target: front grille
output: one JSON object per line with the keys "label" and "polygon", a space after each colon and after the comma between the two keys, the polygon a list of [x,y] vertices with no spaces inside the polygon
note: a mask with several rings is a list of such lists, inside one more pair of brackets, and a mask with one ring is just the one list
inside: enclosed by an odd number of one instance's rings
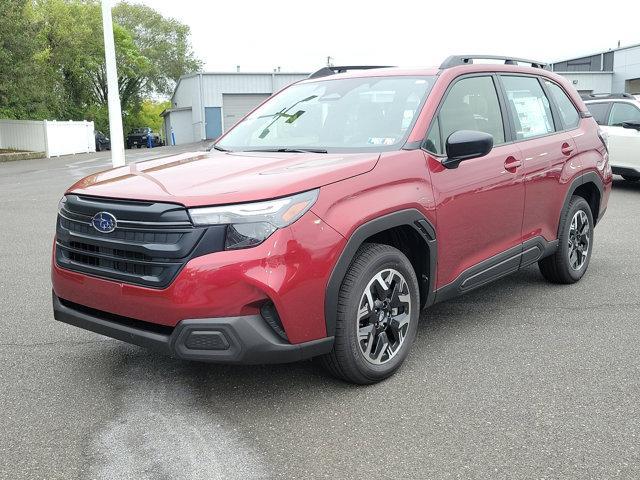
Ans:
{"label": "front grille", "polygon": [[[194,227],[185,208],[178,205],[163,203],[122,201],[72,195],[68,195],[59,213],[56,232],[56,261],[60,267],[122,282],[163,289],[168,286],[188,260],[195,256],[222,250],[224,243],[224,226]],[[102,233],[93,227],[92,217],[99,212],[108,212],[117,218],[116,229],[109,233]],[[201,245],[204,236],[205,244]]]}

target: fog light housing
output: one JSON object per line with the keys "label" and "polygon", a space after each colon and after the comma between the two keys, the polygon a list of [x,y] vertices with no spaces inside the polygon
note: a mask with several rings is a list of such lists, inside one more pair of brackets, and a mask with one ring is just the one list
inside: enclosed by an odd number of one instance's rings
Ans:
{"label": "fog light housing", "polygon": [[190,333],[185,342],[185,347],[190,350],[229,350],[230,345],[223,332],[214,330],[210,331],[201,331],[195,330]]}

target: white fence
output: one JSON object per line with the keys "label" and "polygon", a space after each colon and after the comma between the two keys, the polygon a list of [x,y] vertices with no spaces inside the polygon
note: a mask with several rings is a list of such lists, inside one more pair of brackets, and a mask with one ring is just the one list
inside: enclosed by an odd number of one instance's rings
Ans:
{"label": "white fence", "polygon": [[47,157],[95,151],[94,124],[88,121],[70,121],[66,122],[48,121],[0,120],[0,148],[44,152]]}

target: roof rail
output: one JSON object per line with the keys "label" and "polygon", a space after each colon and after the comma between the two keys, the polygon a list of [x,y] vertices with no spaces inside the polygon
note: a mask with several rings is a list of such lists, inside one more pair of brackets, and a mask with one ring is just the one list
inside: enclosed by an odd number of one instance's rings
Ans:
{"label": "roof rail", "polygon": [[307,79],[319,78],[339,73],[342,73],[353,70],[364,70],[380,68],[391,68],[391,66],[331,66],[324,67],[310,74]]}
{"label": "roof rail", "polygon": [[473,64],[473,60],[503,60],[505,65],[516,65],[520,62],[529,64],[534,68],[543,68],[548,64],[542,62],[514,57],[510,57],[491,55],[454,55],[446,58],[440,66],[441,70],[461,65]]}
{"label": "roof rail", "polygon": [[626,98],[635,100],[634,95],[627,93],[593,93],[589,94],[581,94],[581,98],[584,100],[595,99],[622,99]]}

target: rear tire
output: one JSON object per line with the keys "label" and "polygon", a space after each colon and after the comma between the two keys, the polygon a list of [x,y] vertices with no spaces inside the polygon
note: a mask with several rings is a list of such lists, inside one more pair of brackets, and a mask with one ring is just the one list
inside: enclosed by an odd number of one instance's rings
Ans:
{"label": "rear tire", "polygon": [[622,178],[627,181],[632,182],[636,182],[640,180],[640,177],[634,177],[626,175],[622,175]]}
{"label": "rear tire", "polygon": [[543,259],[538,262],[540,270],[545,279],[553,283],[564,284],[571,284],[579,281],[587,270],[593,248],[593,229],[594,225],[592,213],[589,205],[583,197],[573,196],[566,211],[560,221],[559,244],[556,252],[552,255]]}
{"label": "rear tire", "polygon": [[332,352],[322,357],[325,367],[335,376],[349,382],[359,384],[371,384],[392,376],[406,358],[417,334],[420,304],[417,277],[410,262],[402,252],[391,246],[380,244],[363,244],[357,252],[345,276],[339,292],[334,347]]}

